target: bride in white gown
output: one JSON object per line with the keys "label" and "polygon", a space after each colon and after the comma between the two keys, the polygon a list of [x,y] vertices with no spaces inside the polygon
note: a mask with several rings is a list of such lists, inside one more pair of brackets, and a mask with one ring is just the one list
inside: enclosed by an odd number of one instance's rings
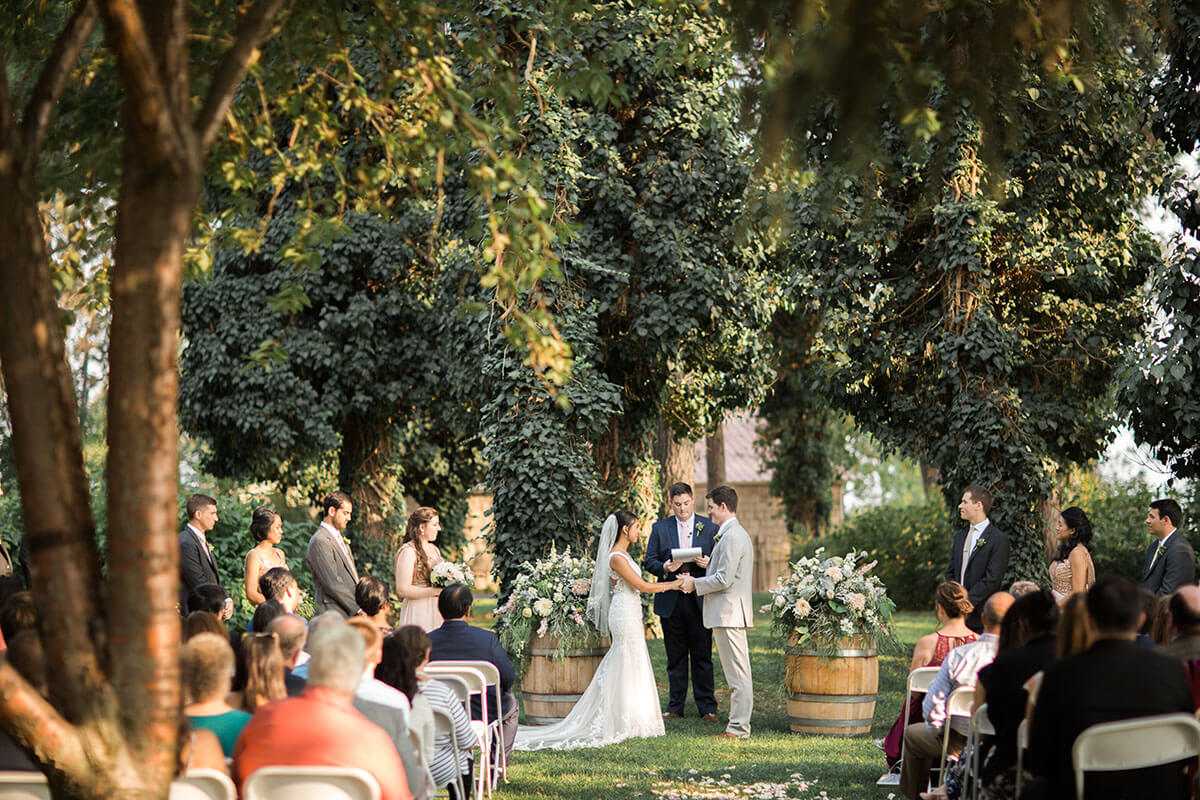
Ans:
{"label": "bride in white gown", "polygon": [[586,613],[603,635],[611,635],[612,643],[587,689],[564,719],[549,726],[520,726],[514,746],[517,750],[555,749],[560,750],[603,746],[631,738],[662,736],[665,732],[656,684],[645,640],[640,592],[654,593],[680,588],[680,582],[650,583],[642,579],[640,569],[628,553],[629,546],[639,540],[639,522],[632,513],[622,510],[608,517],[602,530]]}

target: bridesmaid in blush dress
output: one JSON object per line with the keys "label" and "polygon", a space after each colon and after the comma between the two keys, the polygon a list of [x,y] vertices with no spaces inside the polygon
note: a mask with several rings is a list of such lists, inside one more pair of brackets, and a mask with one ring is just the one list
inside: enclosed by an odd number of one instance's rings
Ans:
{"label": "bridesmaid in blush dress", "polygon": [[441,590],[431,585],[430,579],[433,567],[442,561],[440,552],[434,543],[440,531],[440,522],[437,511],[430,507],[420,507],[409,516],[404,539],[395,559],[395,581],[396,591],[402,602],[396,628],[406,625],[416,625],[428,632],[441,626],[443,620],[437,608],[437,599]]}
{"label": "bridesmaid in blush dress", "polygon": [[1081,508],[1072,506],[1062,511],[1057,524],[1056,535],[1059,546],[1056,558],[1050,563],[1049,570],[1052,592],[1057,602],[1061,605],[1072,593],[1085,592],[1095,583],[1095,571],[1088,547],[1092,537],[1091,524],[1086,514]]}

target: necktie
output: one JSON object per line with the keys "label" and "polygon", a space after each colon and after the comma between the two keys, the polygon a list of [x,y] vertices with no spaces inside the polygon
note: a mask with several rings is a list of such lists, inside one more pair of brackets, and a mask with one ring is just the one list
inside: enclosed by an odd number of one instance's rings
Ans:
{"label": "necktie", "polygon": [[964,543],[964,548],[962,556],[962,567],[960,581],[965,587],[965,575],[972,546],[975,533],[975,527],[973,524],[968,530]]}
{"label": "necktie", "polygon": [[690,548],[691,546],[690,528],[686,523],[680,522],[679,525],[679,542],[680,548]]}

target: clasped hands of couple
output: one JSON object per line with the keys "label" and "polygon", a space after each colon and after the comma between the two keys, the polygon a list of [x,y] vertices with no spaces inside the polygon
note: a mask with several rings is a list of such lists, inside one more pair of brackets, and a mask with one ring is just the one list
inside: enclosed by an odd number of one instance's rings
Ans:
{"label": "clasped hands of couple", "polygon": [[[685,593],[690,593],[694,592],[695,584],[695,580],[693,576],[685,573],[676,577],[676,581],[680,584],[679,589]],[[681,567],[684,562],[675,560],[672,560],[664,563],[664,569],[669,573],[673,573]],[[707,568],[710,558],[702,555],[695,558],[693,563],[702,568]]]}

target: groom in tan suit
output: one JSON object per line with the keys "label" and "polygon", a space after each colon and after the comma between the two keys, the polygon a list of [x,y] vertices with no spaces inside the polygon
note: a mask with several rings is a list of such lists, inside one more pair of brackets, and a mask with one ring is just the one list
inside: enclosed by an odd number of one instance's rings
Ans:
{"label": "groom in tan suit", "polygon": [[703,605],[703,621],[705,626],[713,630],[719,656],[730,691],[730,712],[726,730],[717,736],[723,738],[747,738],[750,734],[750,723],[753,707],[753,688],[746,629],[753,626],[752,585],[754,554],[751,538],[736,518],[738,498],[734,488],[721,484],[707,493],[709,517],[719,526],[706,575],[698,578],[687,575],[680,576],[684,591],[694,591],[705,598]]}

